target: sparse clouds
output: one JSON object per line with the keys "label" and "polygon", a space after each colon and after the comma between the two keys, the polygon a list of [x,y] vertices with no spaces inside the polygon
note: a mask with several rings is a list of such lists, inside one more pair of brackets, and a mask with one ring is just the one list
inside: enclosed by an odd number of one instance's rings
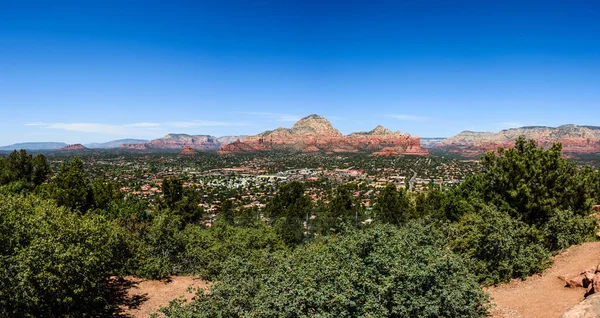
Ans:
{"label": "sparse clouds", "polygon": [[33,122],[31,123],[27,123],[26,126],[45,126],[48,125],[42,122]]}
{"label": "sparse clouds", "polygon": [[222,126],[240,126],[248,124],[241,122],[230,122],[208,121],[198,120],[194,121],[168,122],[162,123],[142,122],[138,123],[122,124],[109,124],[84,122],[76,123],[53,123],[33,122],[25,124],[25,126],[76,132],[89,133],[94,133],[110,135],[144,136],[150,133],[158,133],[169,132],[170,129],[179,128],[209,127]]}
{"label": "sparse clouds", "polygon": [[420,116],[405,114],[389,114],[385,116],[388,117],[400,120],[407,121],[421,122],[426,121],[430,119],[429,117]]}

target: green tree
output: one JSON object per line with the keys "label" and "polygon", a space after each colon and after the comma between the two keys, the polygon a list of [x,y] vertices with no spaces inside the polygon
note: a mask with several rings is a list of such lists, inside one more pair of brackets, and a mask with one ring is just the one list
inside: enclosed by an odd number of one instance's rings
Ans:
{"label": "green tree", "polygon": [[293,181],[280,187],[279,191],[267,205],[265,209],[266,214],[270,217],[272,224],[282,239],[291,246],[296,245],[302,242],[304,237],[304,226],[303,222],[311,211],[312,205],[311,199],[304,195],[304,185],[297,181]]}
{"label": "green tree", "polygon": [[41,184],[47,181],[51,171],[50,166],[46,157],[42,154],[38,154],[37,156],[33,157],[32,164],[33,167],[32,172],[32,181],[36,186]]}
{"label": "green tree", "polygon": [[508,149],[499,148],[498,153],[491,152],[482,157],[482,164],[484,171],[481,175],[482,185],[482,197],[485,202],[490,202],[501,208],[506,208],[513,217],[522,218],[526,223],[539,225],[548,221],[555,209],[570,210],[577,215],[588,215],[593,204],[594,191],[593,186],[593,173],[588,169],[580,171],[573,162],[569,162],[561,157],[562,147],[559,143],[554,144],[547,150],[537,146],[534,140],[527,141],[522,137],[517,140],[514,148]]}
{"label": "green tree", "polygon": [[235,215],[233,203],[231,200],[226,199],[222,203],[218,210],[217,219],[218,221],[223,222],[224,222],[229,225],[234,225],[235,223]]}
{"label": "green tree", "polygon": [[92,197],[92,203],[93,208],[100,209],[105,209],[113,202],[120,200],[122,195],[118,192],[114,183],[99,178],[93,181],[91,185]]}
{"label": "green tree", "polygon": [[26,152],[26,150],[22,149],[19,151],[15,150],[7,156],[4,162],[3,169],[2,178],[2,184],[6,184],[18,181],[27,182],[32,182],[33,169],[32,156]]}
{"label": "green tree", "polygon": [[53,179],[52,197],[60,206],[64,206],[75,211],[85,212],[90,208],[92,193],[87,180],[83,167],[83,162],[77,157],[70,161],[62,163],[57,173]]}
{"label": "green tree", "polygon": [[330,197],[328,203],[318,207],[317,217],[314,223],[317,231],[322,234],[326,234],[338,232],[346,226],[357,227],[360,221],[364,220],[364,209],[359,199],[354,196],[354,192],[357,190],[356,185],[345,183],[338,186]]}
{"label": "green tree", "polygon": [[398,190],[394,184],[390,183],[380,193],[375,200],[373,210],[375,214],[375,218],[383,223],[394,224],[396,225],[404,223],[414,215],[410,202],[404,190],[402,189]]}
{"label": "green tree", "polygon": [[428,215],[439,216],[440,212],[443,211],[444,202],[446,201],[446,197],[444,193],[438,190],[431,190],[427,192],[420,192],[417,196],[415,200],[415,211],[417,216],[424,216]]}
{"label": "green tree", "polygon": [[167,207],[173,209],[176,203],[180,201],[183,197],[183,184],[182,180],[176,177],[164,178],[161,186],[164,200]]}

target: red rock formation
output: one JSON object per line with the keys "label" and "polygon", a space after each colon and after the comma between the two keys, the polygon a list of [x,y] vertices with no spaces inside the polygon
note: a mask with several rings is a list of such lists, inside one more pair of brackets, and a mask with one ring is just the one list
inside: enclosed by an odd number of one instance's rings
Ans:
{"label": "red rock formation", "polygon": [[224,154],[278,151],[309,152],[323,151],[329,153],[354,153],[361,152],[374,153],[387,148],[384,154],[427,154],[428,152],[420,147],[420,140],[407,134],[400,134],[400,132],[393,132],[380,126],[369,132],[354,133],[347,136],[343,135],[324,118],[317,115],[310,115],[298,121],[290,130],[282,127],[253,136],[249,136],[242,141],[238,141],[221,147],[218,152]]}
{"label": "red rock formation", "polygon": [[121,146],[121,148],[142,150],[157,149],[181,149],[188,147],[201,151],[206,151],[217,150],[220,145],[216,137],[205,135],[195,135],[195,136],[183,134],[171,134],[159,139],[153,140],[149,142],[137,144],[125,144]]}
{"label": "red rock formation", "polygon": [[185,146],[183,150],[180,153],[180,155],[185,156],[191,156],[196,155],[199,153],[191,147],[187,146]]}
{"label": "red rock formation", "polygon": [[563,146],[563,155],[569,157],[579,154],[585,154],[600,153],[600,127],[568,125],[564,125],[556,128],[548,127],[526,127],[504,130],[498,133],[486,133],[466,131],[445,140],[434,147],[435,151],[441,151],[466,157],[478,157],[487,152],[496,150],[500,147],[506,148],[514,146],[514,142],[520,135],[527,139],[535,139],[539,146],[549,147],[554,143],[560,142]]}
{"label": "red rock formation", "polygon": [[59,151],[69,151],[80,150],[84,150],[89,149],[80,144],[70,144],[72,145],[68,145],[59,149]]}
{"label": "red rock formation", "polygon": [[189,147],[197,151],[213,151],[218,150],[221,145],[227,144],[235,140],[242,139],[246,136],[229,136],[217,138],[217,137],[206,135],[169,134],[164,137],[143,143],[133,144],[124,144],[119,147],[126,149],[143,150],[170,149],[184,149],[185,147]]}

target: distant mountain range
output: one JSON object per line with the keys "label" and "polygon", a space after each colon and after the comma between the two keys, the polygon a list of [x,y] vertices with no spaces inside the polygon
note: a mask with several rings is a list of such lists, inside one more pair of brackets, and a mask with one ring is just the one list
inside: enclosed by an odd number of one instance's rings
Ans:
{"label": "distant mountain range", "polygon": [[522,136],[527,139],[535,139],[539,145],[548,147],[554,143],[559,142],[563,144],[563,153],[567,155],[578,155],[585,154],[600,153],[600,127],[593,126],[563,125],[558,127],[534,126],[530,126],[503,130],[497,133],[487,132],[482,132],[464,131],[455,136],[446,139],[433,146],[432,152],[436,152],[459,155],[463,157],[478,157],[491,150],[495,150],[499,147],[512,147],[519,136]]}
{"label": "distant mountain range", "polygon": [[10,151],[23,149],[28,150],[57,150],[66,146],[66,143],[58,142],[27,142],[23,143],[18,143],[6,146],[0,147],[0,151]]}
{"label": "distant mountain range", "polygon": [[[18,143],[6,146],[0,147],[0,151],[10,151],[23,149],[33,151],[46,151],[59,150],[65,148],[70,145],[62,142],[26,142],[24,143]],[[119,148],[123,144],[133,144],[146,142],[148,140],[134,139],[123,139],[100,143],[93,143],[82,145],[86,148],[91,149],[106,149]]]}
{"label": "distant mountain range", "polygon": [[232,136],[218,137],[207,135],[170,134],[158,139],[148,141],[140,139],[123,139],[100,143],[70,145],[60,142],[26,142],[0,147],[0,151],[9,151],[23,149],[34,151],[47,151],[79,149],[123,149],[146,150],[182,150],[187,147],[187,152],[196,151],[217,151],[221,154],[229,154],[276,151],[307,152],[322,151],[332,153],[342,152],[355,153],[366,153],[386,155],[407,154],[425,154],[429,152],[439,155],[454,155],[462,157],[476,158],[489,151],[502,147],[512,147],[519,136],[536,140],[539,145],[548,147],[553,143],[560,142],[563,146],[563,153],[567,156],[594,154],[600,154],[600,127],[593,126],[563,125],[558,127],[532,126],[508,129],[498,132],[484,132],[464,131],[455,136],[447,138],[418,138],[379,126],[368,132],[360,132],[344,135],[332,126],[328,120],[321,116],[312,114],[301,119],[290,128],[281,127],[252,136]]}

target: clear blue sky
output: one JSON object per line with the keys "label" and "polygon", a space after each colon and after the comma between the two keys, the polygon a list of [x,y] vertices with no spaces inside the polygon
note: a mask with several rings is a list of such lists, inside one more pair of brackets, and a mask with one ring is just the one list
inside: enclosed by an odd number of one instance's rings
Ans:
{"label": "clear blue sky", "polygon": [[290,127],[297,118],[313,113],[325,116],[344,133],[371,129],[377,124],[423,137],[450,136],[464,130],[496,130],[523,125],[558,125],[566,123],[600,125],[600,1],[554,1],[435,1],[421,0],[365,1],[286,0],[268,1],[39,1],[0,1],[0,145],[26,141],[93,142],[129,137],[156,138],[170,132],[219,135],[253,134],[280,126]]}

